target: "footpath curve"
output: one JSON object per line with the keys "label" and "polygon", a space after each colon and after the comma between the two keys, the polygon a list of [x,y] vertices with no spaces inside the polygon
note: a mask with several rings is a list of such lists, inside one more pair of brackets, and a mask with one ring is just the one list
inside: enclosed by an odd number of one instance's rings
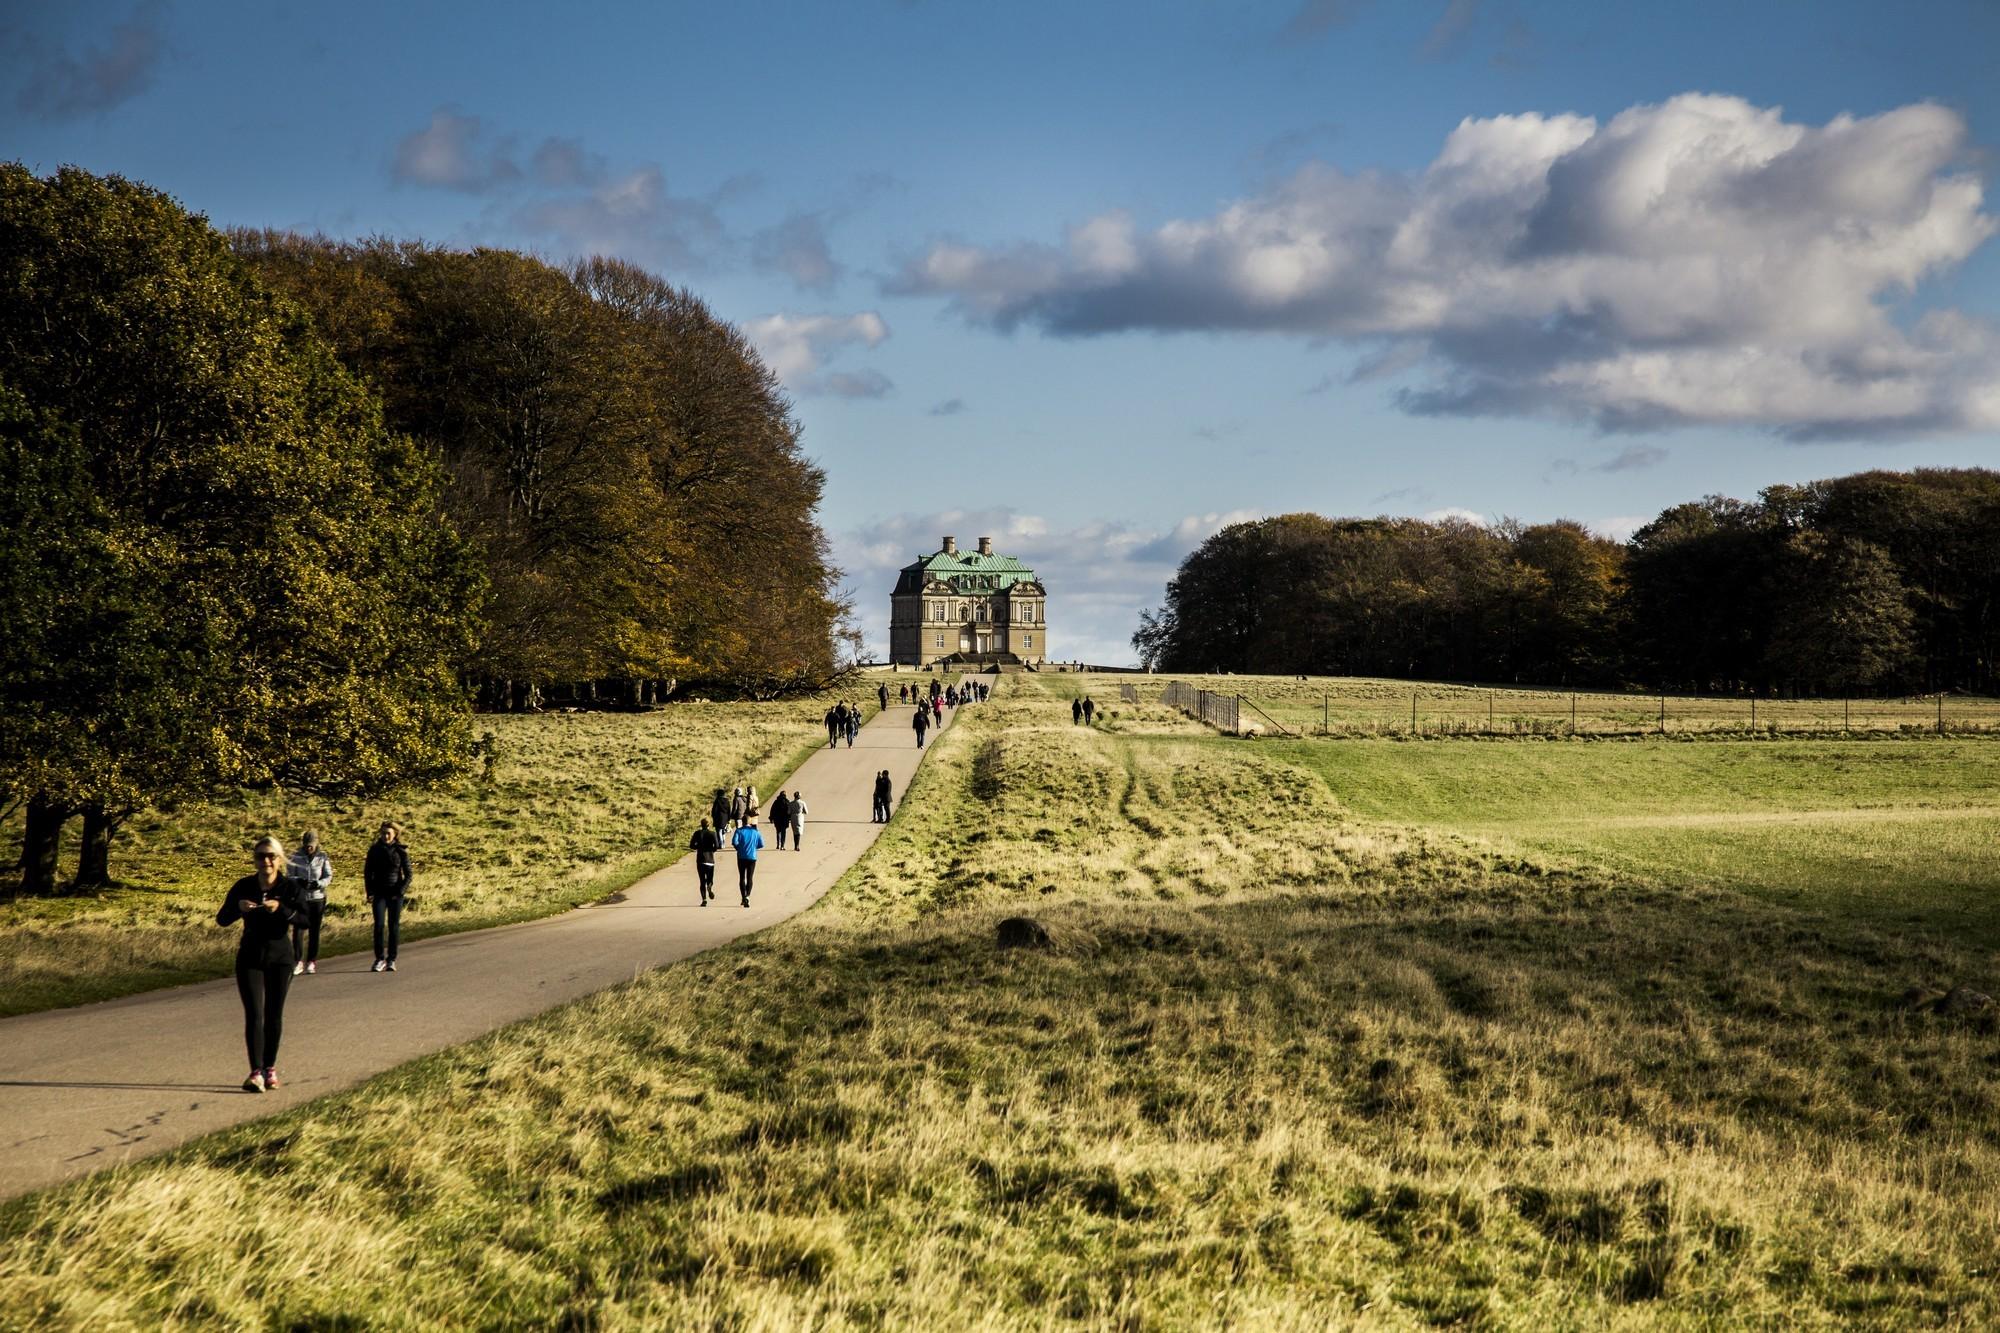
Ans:
{"label": "footpath curve", "polygon": [[[853,747],[821,748],[784,781],[785,791],[802,790],[808,807],[803,850],[778,851],[768,826],[750,909],[739,904],[733,853],[718,857],[715,903],[700,907],[693,864],[686,856],[605,901],[542,920],[426,939],[401,948],[397,973],[374,974],[367,951],[322,961],[317,975],[295,977],[288,1001],[279,1069],[285,1086],[263,1096],[245,1092],[242,1016],[232,977],[99,1003],[0,1020],[0,1200],[163,1151],[216,1129],[290,1109],[420,1056],[463,1042],[788,918],[818,900],[885,827],[870,820],[875,774],[888,768],[898,805],[919,764],[910,706],[892,705],[860,730]],[[681,838],[690,834],[704,811],[690,811]]]}

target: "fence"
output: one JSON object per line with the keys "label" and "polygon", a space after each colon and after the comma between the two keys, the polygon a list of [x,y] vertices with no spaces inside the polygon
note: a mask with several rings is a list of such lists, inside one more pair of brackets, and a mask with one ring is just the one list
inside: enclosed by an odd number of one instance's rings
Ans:
{"label": "fence", "polygon": [[1237,734],[1240,729],[1240,700],[1234,695],[1225,695],[1197,689],[1181,680],[1168,683],[1162,695],[1162,702],[1168,706],[1179,709],[1228,734]]}

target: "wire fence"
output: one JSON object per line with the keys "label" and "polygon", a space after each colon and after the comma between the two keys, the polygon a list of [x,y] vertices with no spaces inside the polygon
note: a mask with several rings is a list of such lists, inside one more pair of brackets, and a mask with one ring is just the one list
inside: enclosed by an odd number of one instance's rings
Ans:
{"label": "wire fence", "polygon": [[1237,696],[1210,692],[1179,681],[1169,682],[1162,696],[1162,703],[1178,709],[1228,734],[1237,734],[1240,729],[1240,702]]}
{"label": "wire fence", "polygon": [[[1771,699],[1740,696],[1643,695],[1626,692],[1509,689],[1340,678],[1219,677],[1165,682],[1157,701],[1238,734],[1247,708],[1275,731],[1334,737],[1396,736],[1541,737],[1921,735],[2000,735],[2000,699],[1965,695],[1933,695],[1892,698]],[[1203,696],[1229,707],[1204,714]]]}

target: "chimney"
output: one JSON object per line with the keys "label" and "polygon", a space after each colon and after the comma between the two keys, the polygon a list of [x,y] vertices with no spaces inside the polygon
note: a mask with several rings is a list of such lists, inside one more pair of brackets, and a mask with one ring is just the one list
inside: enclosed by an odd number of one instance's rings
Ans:
{"label": "chimney", "polygon": [[991,556],[993,553],[992,542],[991,538],[982,536],[978,540],[978,553],[982,556]]}
{"label": "chimney", "polygon": [[957,553],[956,541],[954,536],[948,535],[943,538],[941,552],[949,555]]}

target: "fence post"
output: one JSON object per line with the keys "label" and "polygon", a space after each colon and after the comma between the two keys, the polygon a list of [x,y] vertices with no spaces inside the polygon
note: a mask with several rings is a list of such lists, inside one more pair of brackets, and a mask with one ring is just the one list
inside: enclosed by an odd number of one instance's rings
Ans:
{"label": "fence post", "polygon": [[1665,735],[1666,702],[1666,697],[1663,691],[1660,700],[1659,723],[1659,733]]}
{"label": "fence post", "polygon": [[1495,692],[1489,689],[1489,735],[1495,731],[1494,708]]}
{"label": "fence post", "polygon": [[1937,734],[1941,736],[1944,734],[1943,705],[1943,692],[1941,688],[1938,696],[1937,709]]}
{"label": "fence post", "polygon": [[1411,735],[1416,734],[1417,724],[1418,692],[1414,689],[1412,693],[1411,718]]}
{"label": "fence post", "polygon": [[1756,729],[1756,697],[1753,693],[1750,699],[1750,729],[1753,733]]}
{"label": "fence post", "polygon": [[1843,698],[1843,732],[1845,733],[1851,730],[1851,700]]}
{"label": "fence post", "polygon": [[1323,719],[1322,734],[1330,737],[1330,696],[1323,693]]}
{"label": "fence post", "polygon": [[1573,691],[1572,695],[1571,728],[1572,735],[1575,735],[1577,731],[1577,694]]}

